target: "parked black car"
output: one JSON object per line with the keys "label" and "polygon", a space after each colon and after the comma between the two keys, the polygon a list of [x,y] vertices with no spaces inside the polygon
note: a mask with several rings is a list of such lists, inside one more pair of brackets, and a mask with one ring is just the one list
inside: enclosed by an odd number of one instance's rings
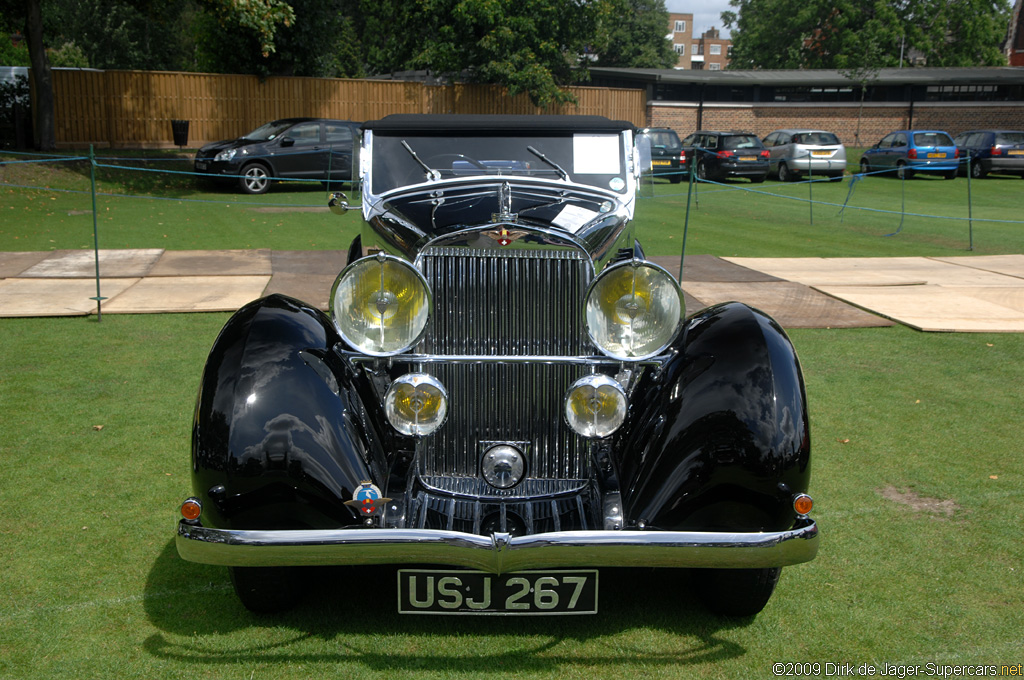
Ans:
{"label": "parked black car", "polygon": [[[783,567],[811,560],[818,549],[818,528],[809,515],[810,436],[803,378],[793,347],[777,323],[761,312],[737,302],[708,307],[685,319],[683,295],[672,275],[646,258],[631,226],[642,169],[631,123],[594,116],[395,116],[363,125],[362,229],[332,290],[329,315],[299,300],[275,294],[246,305],[225,324],[209,355],[199,390],[192,440],[192,496],[182,504],[176,546],[184,559],[229,567],[236,593],[250,610],[271,611],[290,607],[307,581],[300,568],[318,565],[418,565],[398,571],[397,608],[404,613],[565,614],[597,612],[599,567],[690,568],[698,596],[717,612],[750,616],[766,605]],[[344,213],[348,204],[337,194],[330,207]]]}
{"label": "parked black car", "polygon": [[269,190],[271,182],[277,180],[312,180],[324,182],[343,182],[352,180],[355,148],[360,124],[351,121],[305,118],[290,118],[271,122],[238,139],[207,144],[198,150],[194,162],[195,172],[213,177],[236,181],[243,192],[251,194],[262,194]]}
{"label": "parked black car", "polygon": [[667,179],[672,183],[680,183],[688,171],[686,153],[676,132],[669,128],[644,128],[638,134],[649,140],[653,176]]}
{"label": "parked black car", "polygon": [[969,154],[970,160],[969,166],[972,178],[982,179],[990,173],[1015,174],[1024,178],[1024,131],[1014,130],[972,130],[958,135],[953,141],[960,151],[961,160],[960,174],[966,174],[968,166],[966,159]]}
{"label": "parked black car", "polygon": [[770,163],[770,152],[754,133],[731,131],[698,131],[684,138],[682,144],[688,155],[695,154],[696,175],[699,180],[720,181],[729,178],[746,178],[755,183],[763,182],[768,175]]}

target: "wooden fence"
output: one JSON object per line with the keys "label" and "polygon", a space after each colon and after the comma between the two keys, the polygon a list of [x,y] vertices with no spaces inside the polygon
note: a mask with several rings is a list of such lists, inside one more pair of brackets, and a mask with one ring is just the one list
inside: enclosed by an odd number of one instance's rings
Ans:
{"label": "wooden fence", "polygon": [[304,116],[366,121],[394,113],[597,114],[642,125],[646,124],[646,94],[643,90],[578,87],[568,88],[579,103],[543,111],[533,106],[525,95],[510,97],[503,88],[483,85],[432,86],[414,82],[274,77],[262,81],[254,76],[203,74],[174,72],[108,71],[56,69],[52,72],[55,95],[55,131],[58,148],[75,148],[92,144],[100,147],[143,148],[173,147],[171,120],[189,120],[189,147],[212,141],[237,137],[273,119]]}

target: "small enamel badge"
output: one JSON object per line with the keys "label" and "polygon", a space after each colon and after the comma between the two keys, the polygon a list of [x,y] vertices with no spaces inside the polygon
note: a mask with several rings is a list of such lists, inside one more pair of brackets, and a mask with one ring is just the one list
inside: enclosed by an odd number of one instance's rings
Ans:
{"label": "small enamel badge", "polygon": [[363,481],[355,490],[353,494],[353,499],[345,502],[345,504],[355,508],[361,516],[371,516],[378,514],[378,510],[392,499],[382,497],[380,489],[368,481]]}

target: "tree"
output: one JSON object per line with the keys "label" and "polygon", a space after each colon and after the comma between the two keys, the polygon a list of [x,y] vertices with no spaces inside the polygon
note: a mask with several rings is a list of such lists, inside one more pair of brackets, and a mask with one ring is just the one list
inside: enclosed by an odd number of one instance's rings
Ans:
{"label": "tree", "polygon": [[606,0],[363,0],[360,5],[369,73],[383,73],[421,68],[437,75],[506,86],[511,95],[526,93],[534,104],[542,107],[573,99],[562,87],[586,79],[585,54],[597,34],[600,16],[608,7]]}
{"label": "tree", "polygon": [[200,13],[196,25],[198,65],[201,70],[222,73],[247,73],[265,77],[273,75],[293,75],[315,77],[359,77],[363,75],[363,58],[360,39],[350,15],[356,10],[353,0],[291,0],[295,20],[288,25],[279,27],[275,34],[275,51],[267,54],[262,54],[258,35],[250,31],[224,30],[214,14],[207,12]]}
{"label": "tree", "polygon": [[900,65],[900,45],[921,51],[931,66],[981,66],[1006,64],[998,49],[1008,22],[1009,0],[730,0],[731,10],[721,14],[725,26],[732,29],[733,49],[732,68],[823,68],[846,69],[894,67]]}
{"label": "tree", "polygon": [[609,3],[611,11],[604,11],[605,20],[601,22],[606,28],[600,44],[594,46],[597,55],[595,63],[600,66],[631,68],[671,68],[677,64],[678,57],[666,35],[668,30],[668,15],[664,0],[613,0]]}

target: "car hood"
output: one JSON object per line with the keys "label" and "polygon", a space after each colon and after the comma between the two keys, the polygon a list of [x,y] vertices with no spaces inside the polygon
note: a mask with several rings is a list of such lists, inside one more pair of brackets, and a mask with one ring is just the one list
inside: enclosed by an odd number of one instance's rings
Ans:
{"label": "car hood", "polygon": [[232,148],[242,148],[262,144],[265,142],[243,138],[237,138],[239,139],[218,141],[205,145],[200,148],[199,153],[203,155],[208,155],[217,153]]}

